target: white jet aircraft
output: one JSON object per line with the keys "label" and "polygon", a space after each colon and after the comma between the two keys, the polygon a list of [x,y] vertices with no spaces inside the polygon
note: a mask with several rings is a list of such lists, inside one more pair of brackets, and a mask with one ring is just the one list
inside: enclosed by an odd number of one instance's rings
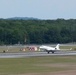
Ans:
{"label": "white jet aircraft", "polygon": [[39,47],[41,49],[45,51],[49,54],[51,51],[53,53],[57,51],[61,50],[65,51],[63,50],[72,50],[72,48],[68,49],[60,49],[59,47],[60,43],[59,45],[58,43],[56,47],[45,46],[43,45]]}
{"label": "white jet aircraft", "polygon": [[58,43],[56,47],[45,46],[43,45],[38,48],[45,50],[44,51],[48,52],[48,55],[51,51],[53,53],[60,50],[59,48],[59,44]]}

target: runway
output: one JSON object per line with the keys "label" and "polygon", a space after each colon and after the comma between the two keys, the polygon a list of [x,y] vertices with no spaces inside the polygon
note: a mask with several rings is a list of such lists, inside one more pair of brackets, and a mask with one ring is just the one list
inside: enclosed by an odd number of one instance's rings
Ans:
{"label": "runway", "polygon": [[30,57],[43,56],[61,56],[72,55],[76,55],[76,51],[58,51],[60,52],[56,52],[53,54],[50,52],[48,55],[47,52],[25,52],[23,53],[24,52],[14,53],[0,53],[0,58],[26,58]]}

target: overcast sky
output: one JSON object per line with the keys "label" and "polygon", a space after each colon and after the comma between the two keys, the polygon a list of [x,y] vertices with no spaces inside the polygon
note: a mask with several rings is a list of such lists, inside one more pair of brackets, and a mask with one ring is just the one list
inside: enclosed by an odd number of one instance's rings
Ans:
{"label": "overcast sky", "polygon": [[0,18],[4,18],[17,17],[32,17],[42,19],[55,19],[59,18],[70,19],[76,19],[76,0],[0,0]]}

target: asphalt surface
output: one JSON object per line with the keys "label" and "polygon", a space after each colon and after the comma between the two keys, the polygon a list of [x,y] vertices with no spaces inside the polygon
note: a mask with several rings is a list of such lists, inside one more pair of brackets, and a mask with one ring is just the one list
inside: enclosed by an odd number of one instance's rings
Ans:
{"label": "asphalt surface", "polygon": [[61,56],[72,55],[76,55],[76,51],[60,51],[56,52],[53,54],[50,52],[48,55],[47,52],[27,52],[15,53],[0,53],[0,58],[23,58],[30,57],[43,56]]}

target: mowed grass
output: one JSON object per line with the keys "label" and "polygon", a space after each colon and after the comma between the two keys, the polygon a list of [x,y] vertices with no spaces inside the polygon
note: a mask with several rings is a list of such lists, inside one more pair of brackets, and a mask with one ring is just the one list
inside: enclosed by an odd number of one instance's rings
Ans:
{"label": "mowed grass", "polygon": [[23,47],[21,46],[0,46],[0,52],[4,52],[2,51],[9,52],[20,52],[20,49]]}
{"label": "mowed grass", "polygon": [[70,49],[68,50],[72,49],[70,50],[76,50],[76,46],[74,45],[75,46],[71,45],[73,46],[60,46],[60,49]]}
{"label": "mowed grass", "polygon": [[[0,52],[2,53],[4,51],[9,53],[10,52],[26,52],[31,50],[25,49],[25,51],[20,51],[20,50],[25,48],[25,46],[0,46]],[[60,49],[66,49],[64,50],[68,49],[71,50],[69,49],[76,50],[76,46],[75,45],[69,46],[68,45],[62,46],[60,44]],[[55,47],[54,45],[53,47]],[[32,51],[34,51],[33,49]],[[37,51],[39,51],[38,49]]]}
{"label": "mowed grass", "polygon": [[34,73],[40,73],[55,72],[59,71],[72,70],[76,70],[76,56],[48,56],[46,57],[32,57],[28,58],[30,57],[26,58],[13,58],[9,59],[11,58],[8,58],[4,59],[6,58],[1,58],[0,61],[0,75],[16,75],[20,74],[21,75],[21,74]]}

